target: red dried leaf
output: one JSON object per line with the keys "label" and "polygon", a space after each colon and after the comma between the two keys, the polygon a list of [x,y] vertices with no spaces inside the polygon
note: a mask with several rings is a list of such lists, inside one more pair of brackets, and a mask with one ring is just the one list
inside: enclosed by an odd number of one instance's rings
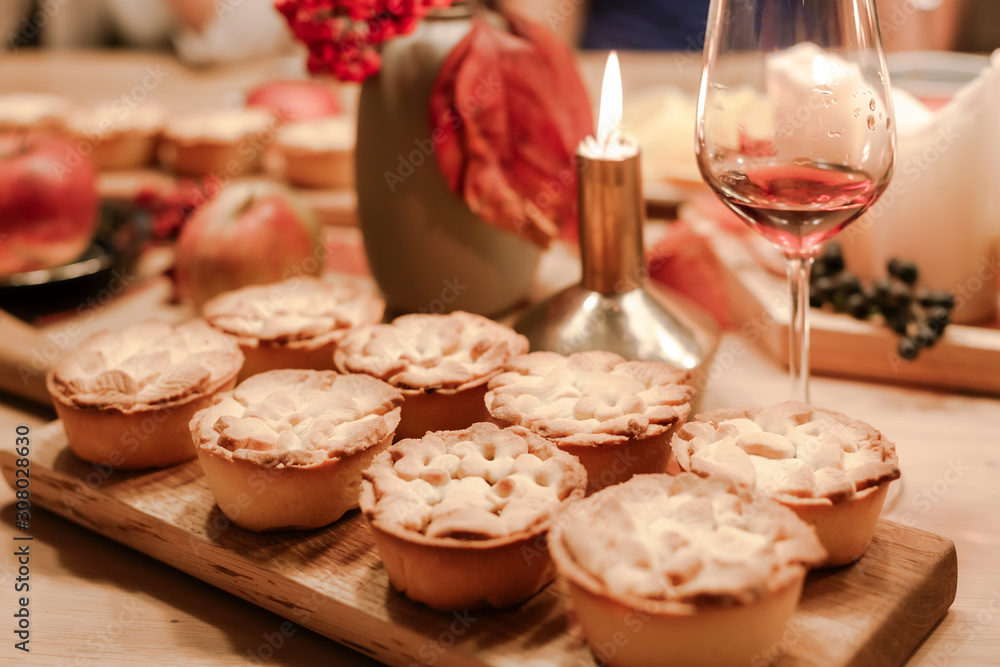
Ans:
{"label": "red dried leaf", "polygon": [[544,247],[562,228],[576,226],[576,178],[574,162],[575,147],[594,127],[589,99],[572,54],[548,29],[506,12],[510,33],[477,16],[469,33],[454,49],[444,63],[431,95],[430,117],[439,165],[452,191],[462,197],[473,211],[492,224],[519,234]]}
{"label": "red dried leaf", "polygon": [[683,296],[699,304],[724,328],[729,324],[728,308],[722,269],[706,238],[695,232],[690,222],[682,219],[673,223],[667,233],[647,254],[647,265],[652,278]]}

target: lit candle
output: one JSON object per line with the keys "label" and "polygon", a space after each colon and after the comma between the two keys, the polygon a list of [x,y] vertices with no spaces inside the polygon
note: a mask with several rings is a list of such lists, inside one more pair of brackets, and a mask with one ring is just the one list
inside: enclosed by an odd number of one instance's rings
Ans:
{"label": "lit candle", "polygon": [[605,69],[601,93],[598,120],[595,136],[589,136],[580,144],[580,150],[586,152],[588,156],[618,159],[636,154],[639,150],[635,141],[622,135],[621,126],[623,111],[623,100],[620,70],[617,54],[613,50],[609,56]]}
{"label": "lit candle", "polygon": [[645,277],[642,232],[645,213],[642,192],[638,143],[621,133],[622,106],[622,89],[617,54],[612,50],[607,62],[602,88],[596,136],[587,137],[579,145],[576,153],[578,178],[578,209],[583,287],[604,294],[622,293],[641,287]]}
{"label": "lit candle", "polygon": [[640,149],[635,141],[621,134],[622,90],[616,53],[612,52],[606,67],[595,136],[584,139],[576,150],[578,211],[582,279],[579,285],[572,285],[530,308],[515,324],[516,330],[528,337],[532,350],[551,350],[564,354],[587,350],[605,350],[629,359],[656,360],[695,371],[712,358],[717,336],[689,314],[680,319],[671,311],[674,305],[660,290],[647,289],[643,236],[645,210],[640,174]]}
{"label": "lit candle", "polygon": [[597,134],[602,150],[606,154],[611,140],[620,136],[620,128],[623,112],[621,76],[617,53],[613,50],[609,56],[606,66],[602,84]]}

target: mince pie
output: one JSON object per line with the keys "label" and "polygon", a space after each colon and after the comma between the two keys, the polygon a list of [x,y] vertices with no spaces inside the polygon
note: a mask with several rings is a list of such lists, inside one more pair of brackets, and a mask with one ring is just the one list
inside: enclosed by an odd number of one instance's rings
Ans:
{"label": "mince pie", "polygon": [[603,351],[586,351],[565,357],[553,352],[536,352],[513,359],[503,373],[491,380],[485,399],[492,419],[500,425],[520,425],[538,433],[579,458],[589,473],[589,493],[625,480],[635,473],[665,473],[670,463],[670,439],[678,425],[687,418],[694,389],[686,384],[688,373],[665,363],[646,361],[627,361],[614,353]]}
{"label": "mince pie", "polygon": [[349,510],[357,507],[362,473],[376,455],[390,444],[399,419],[401,394],[385,383],[362,375],[339,375],[332,371],[288,370],[262,372],[240,383],[234,390],[216,397],[214,404],[196,414],[191,421],[189,438],[193,438],[209,486],[221,511],[234,523],[249,530],[260,531],[284,528],[316,528],[332,523]]}
{"label": "mince pie", "polygon": [[83,459],[120,468],[139,468],[169,465],[195,457],[187,426],[194,413],[210,404],[217,393],[233,388],[244,358],[235,342],[200,320],[191,320],[176,327],[157,321],[141,323],[117,332],[103,332],[90,337],[61,360],[47,376],[47,385],[73,451]]}
{"label": "mince pie", "polygon": [[490,418],[483,401],[488,381],[500,372],[505,363],[528,350],[528,340],[507,327],[481,316],[459,311],[445,315],[414,314],[398,317],[390,324],[379,324],[352,330],[338,346],[334,356],[337,369],[346,373],[365,373],[384,380],[401,390],[405,397],[402,420],[396,438],[421,437],[428,431],[462,429]]}
{"label": "mince pie", "polygon": [[217,296],[205,303],[202,309],[203,316],[213,327],[236,338],[246,358],[241,379],[263,371],[290,368],[333,370],[333,351],[350,328],[379,322],[383,314],[384,302],[373,294],[350,283],[303,276],[291,278],[281,283],[243,287]]}
{"label": "mince pie", "polygon": [[672,443],[680,467],[700,475],[725,477],[733,482],[765,493],[793,510],[802,518],[814,526],[829,554],[826,566],[847,564],[862,556],[873,535],[890,482],[900,476],[894,445],[868,424],[841,414],[795,402],[787,402],[764,408],[724,409],[700,415],[679,430]]}
{"label": "mince pie", "polygon": [[547,552],[546,535],[554,510],[583,496],[587,478],[580,463],[540,437],[521,427],[502,429],[490,423],[478,423],[465,430],[427,433],[423,438],[401,440],[379,455],[364,475],[361,504],[392,585],[413,599],[439,609],[465,609],[486,606],[507,607],[531,596],[555,577],[554,567]]}
{"label": "mince pie", "polygon": [[826,555],[813,529],[786,508],[762,494],[737,486],[724,479],[706,480],[688,473],[677,475],[638,475],[621,484],[609,487],[563,510],[555,517],[549,537],[549,548],[563,578],[568,582],[573,611],[599,663],[626,667],[669,664],[717,667],[763,664],[762,652],[782,637],[799,600],[808,567],[821,562]]}

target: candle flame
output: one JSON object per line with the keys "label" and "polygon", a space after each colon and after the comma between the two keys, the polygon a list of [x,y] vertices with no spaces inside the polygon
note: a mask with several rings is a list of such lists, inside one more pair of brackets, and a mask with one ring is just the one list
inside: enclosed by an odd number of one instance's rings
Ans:
{"label": "candle flame", "polygon": [[608,144],[614,136],[618,134],[622,118],[622,87],[619,63],[616,51],[611,51],[606,65],[601,92],[597,137],[598,142],[606,152]]}

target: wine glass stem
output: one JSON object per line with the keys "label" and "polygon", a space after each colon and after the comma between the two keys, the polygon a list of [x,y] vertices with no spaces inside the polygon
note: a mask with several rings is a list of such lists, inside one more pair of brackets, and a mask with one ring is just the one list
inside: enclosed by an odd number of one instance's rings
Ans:
{"label": "wine glass stem", "polygon": [[809,309],[809,278],[813,261],[812,257],[788,256],[786,260],[786,269],[788,278],[790,299],[790,316],[788,362],[792,389],[792,399],[809,404],[809,350],[810,346]]}

